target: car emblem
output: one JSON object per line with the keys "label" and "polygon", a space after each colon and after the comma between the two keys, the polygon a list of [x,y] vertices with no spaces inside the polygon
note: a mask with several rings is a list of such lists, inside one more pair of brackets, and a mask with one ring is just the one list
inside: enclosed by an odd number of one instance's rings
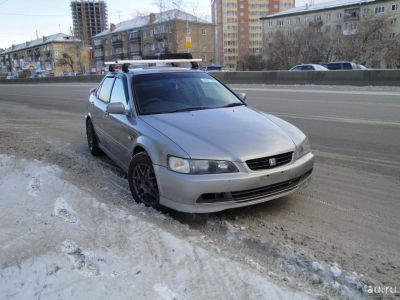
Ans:
{"label": "car emblem", "polygon": [[270,158],[269,161],[269,165],[272,167],[276,165],[276,159],[274,158]]}

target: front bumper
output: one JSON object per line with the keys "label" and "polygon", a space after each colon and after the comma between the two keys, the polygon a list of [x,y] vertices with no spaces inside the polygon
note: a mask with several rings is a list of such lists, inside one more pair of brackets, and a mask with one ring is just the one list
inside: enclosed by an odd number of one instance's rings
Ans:
{"label": "front bumper", "polygon": [[[289,164],[269,170],[259,171],[250,171],[244,163],[236,163],[241,171],[237,173],[204,175],[193,175],[179,174],[161,166],[154,166],[158,182],[160,197],[160,204],[171,208],[180,211],[192,213],[204,213],[215,212],[227,209],[246,206],[264,202],[288,195],[305,186],[310,182],[314,161],[314,155],[310,153],[297,160]],[[240,199],[230,196],[236,192],[260,190],[260,188],[279,187],[283,188],[268,189],[269,193],[254,196]],[[204,194],[217,194],[226,196],[226,201],[219,199],[214,202],[200,200]]]}

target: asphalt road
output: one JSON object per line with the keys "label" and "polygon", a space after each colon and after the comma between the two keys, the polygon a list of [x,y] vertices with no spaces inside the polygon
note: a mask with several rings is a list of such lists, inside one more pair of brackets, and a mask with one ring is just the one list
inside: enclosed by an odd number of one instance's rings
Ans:
{"label": "asphalt road", "polygon": [[[313,181],[309,188],[293,196],[260,205],[226,213],[236,217],[240,225],[246,226],[250,235],[268,239],[267,234],[291,247],[305,250],[312,256],[323,261],[339,263],[343,268],[367,275],[381,284],[400,284],[400,217],[400,116],[400,88],[371,88],[308,86],[282,86],[234,85],[234,89],[247,93],[247,103],[251,106],[276,115],[296,125],[308,135],[317,158]],[[12,143],[9,131],[19,132],[18,139],[31,132],[49,142],[55,141],[60,144],[72,145],[82,153],[86,151],[83,116],[87,100],[88,91],[94,84],[74,84],[0,85],[0,142],[0,152],[16,150],[19,146],[7,147],[4,143]],[[33,155],[25,148],[26,155]]]}

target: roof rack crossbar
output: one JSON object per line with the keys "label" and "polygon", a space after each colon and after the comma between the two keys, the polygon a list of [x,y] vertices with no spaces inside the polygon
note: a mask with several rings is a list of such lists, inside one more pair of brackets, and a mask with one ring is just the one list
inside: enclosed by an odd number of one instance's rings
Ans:
{"label": "roof rack crossbar", "polygon": [[128,64],[148,64],[167,63],[195,63],[202,62],[202,59],[171,59],[157,60],[154,59],[150,60],[121,60],[105,62],[104,64],[107,65],[112,65],[119,64],[117,65]]}

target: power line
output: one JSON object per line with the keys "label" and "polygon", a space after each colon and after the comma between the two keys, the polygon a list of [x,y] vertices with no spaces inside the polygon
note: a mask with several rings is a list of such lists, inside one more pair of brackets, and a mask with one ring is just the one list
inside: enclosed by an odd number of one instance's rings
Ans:
{"label": "power line", "polygon": [[53,14],[49,15],[43,14],[33,14],[15,13],[0,13],[0,15],[9,16],[17,16],[40,17],[54,17],[67,16],[71,16],[69,15]]}

